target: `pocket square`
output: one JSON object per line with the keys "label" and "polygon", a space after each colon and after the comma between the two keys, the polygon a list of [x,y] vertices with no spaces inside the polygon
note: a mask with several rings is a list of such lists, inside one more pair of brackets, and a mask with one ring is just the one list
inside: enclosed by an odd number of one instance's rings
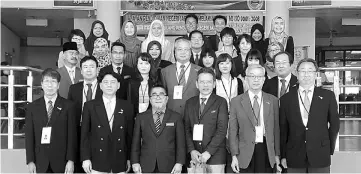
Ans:
{"label": "pocket square", "polygon": [[323,97],[319,96],[318,96],[322,101]]}
{"label": "pocket square", "polygon": [[174,123],[166,123],[166,126],[174,126]]}
{"label": "pocket square", "polygon": [[215,113],[216,111],[217,110],[213,110],[212,112],[211,110],[211,113]]}

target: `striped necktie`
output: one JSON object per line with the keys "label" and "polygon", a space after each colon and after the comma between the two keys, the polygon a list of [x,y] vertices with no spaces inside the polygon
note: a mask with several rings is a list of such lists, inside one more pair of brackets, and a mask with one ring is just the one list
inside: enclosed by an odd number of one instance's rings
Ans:
{"label": "striped necktie", "polygon": [[155,124],[157,134],[161,133],[160,132],[161,124],[161,115],[164,113],[161,111],[156,111],[157,117]]}
{"label": "striped necktie", "polygon": [[47,113],[48,117],[48,121],[50,121],[52,112],[53,110],[53,105],[51,100],[49,100],[48,103],[48,108]]}

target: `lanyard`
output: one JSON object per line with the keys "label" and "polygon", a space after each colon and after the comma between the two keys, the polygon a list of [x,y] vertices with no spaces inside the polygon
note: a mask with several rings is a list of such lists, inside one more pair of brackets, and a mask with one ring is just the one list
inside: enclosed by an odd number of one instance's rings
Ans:
{"label": "lanyard", "polygon": [[[309,112],[305,106],[305,105],[302,99],[301,95],[300,90],[298,91],[301,102],[304,108],[308,115],[309,115]],[[307,95],[307,97],[308,97],[308,96]]]}
{"label": "lanyard", "polygon": [[[261,95],[261,99],[260,106],[258,113],[259,117],[262,117],[260,116],[261,110],[261,108],[263,104],[263,95]],[[257,122],[257,126],[259,121],[255,114],[254,113],[254,116]],[[253,114],[254,112],[253,106],[254,107],[252,104],[253,103],[251,103]],[[258,102],[257,100],[256,102]]]}
{"label": "lanyard", "polygon": [[144,99],[145,101],[144,97],[145,99],[145,94],[147,90],[148,86],[148,84],[146,84],[146,86],[143,92],[143,86],[144,85],[140,84],[140,88],[142,92],[142,97],[143,99],[142,103],[145,103]]}
{"label": "lanyard", "polygon": [[227,96],[229,103],[230,104],[232,92],[231,89],[232,89],[232,85],[233,79],[231,79],[230,89],[230,93],[229,96],[227,92],[223,81],[221,77],[221,79],[222,85]]}
{"label": "lanyard", "polygon": [[[178,80],[178,87],[180,85],[180,81],[181,81],[183,77],[186,78],[184,77],[186,72],[189,67],[190,67],[191,63],[189,63],[189,64],[185,70],[183,74],[181,74],[181,78],[179,79]],[[177,64],[176,66],[176,75],[178,79],[178,75]]]}

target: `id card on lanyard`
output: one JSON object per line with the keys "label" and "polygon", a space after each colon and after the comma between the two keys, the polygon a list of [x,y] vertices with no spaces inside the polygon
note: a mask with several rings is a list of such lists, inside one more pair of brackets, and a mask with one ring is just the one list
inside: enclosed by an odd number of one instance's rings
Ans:
{"label": "id card on lanyard", "polygon": [[[190,66],[192,64],[189,64],[185,70],[183,74],[180,74],[181,76],[178,80],[177,78],[178,85],[174,86],[173,100],[174,99],[182,99],[183,91],[183,87],[180,83],[183,78],[184,78],[185,81],[185,76],[186,72]],[[176,65],[176,75],[178,79],[178,77],[178,70]]]}

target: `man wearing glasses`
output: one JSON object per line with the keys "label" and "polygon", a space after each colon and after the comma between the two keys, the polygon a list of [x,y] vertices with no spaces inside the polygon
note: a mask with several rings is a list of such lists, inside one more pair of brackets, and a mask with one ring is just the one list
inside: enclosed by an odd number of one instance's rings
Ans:
{"label": "man wearing glasses", "polygon": [[104,67],[100,70],[99,74],[102,74],[106,72],[113,72],[117,74],[119,76],[120,80],[120,87],[116,94],[117,98],[125,100],[127,99],[127,92],[129,81],[133,75],[134,71],[131,67],[128,66],[123,63],[124,60],[126,55],[125,52],[126,49],[124,44],[120,42],[114,42],[111,47],[111,60],[112,64]]}
{"label": "man wearing glasses", "polygon": [[185,141],[183,120],[181,115],[167,108],[168,97],[165,89],[161,86],[155,86],[150,91],[149,95],[152,108],[138,115],[136,118],[133,136],[131,155],[131,161],[134,173],[172,173],[179,174],[182,170],[182,165],[185,164],[186,156]]}
{"label": "man wearing glasses", "polygon": [[278,52],[274,57],[274,61],[275,71],[277,75],[266,82],[263,87],[263,91],[270,94],[274,95],[274,96],[279,98],[292,89],[296,89],[297,77],[295,76],[291,73],[292,69],[292,65],[294,60],[293,56],[286,52]]}
{"label": "man wearing glasses", "polygon": [[279,114],[279,108],[278,99],[274,96],[262,91],[262,87],[265,80],[265,68],[258,64],[249,66],[246,70],[246,80],[249,85],[249,90],[246,92],[232,99],[230,108],[229,135],[230,147],[232,158],[232,162],[231,166],[234,172],[239,173],[274,173],[275,170],[281,171],[279,155],[280,155],[280,145]]}
{"label": "man wearing glasses", "polygon": [[336,143],[337,135],[339,131],[340,123],[337,108],[337,104],[335,96],[333,92],[315,86],[316,74],[318,70],[317,64],[315,60],[308,58],[302,60],[298,63],[297,67],[299,86],[297,90],[292,90],[280,98],[280,121],[281,143],[281,162],[283,167],[288,168],[288,172],[293,173],[330,173],[331,155],[333,155]]}

